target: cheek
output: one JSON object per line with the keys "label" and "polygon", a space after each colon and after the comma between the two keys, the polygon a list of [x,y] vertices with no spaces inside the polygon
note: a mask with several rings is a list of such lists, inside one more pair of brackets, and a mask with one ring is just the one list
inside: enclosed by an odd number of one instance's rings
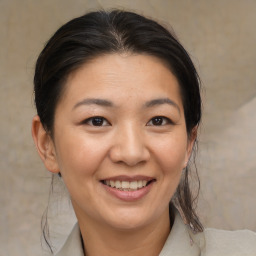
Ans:
{"label": "cheek", "polygon": [[186,139],[175,136],[169,136],[171,137],[166,137],[164,140],[158,141],[157,145],[154,149],[154,154],[157,158],[157,162],[161,165],[162,170],[167,174],[171,175],[175,175],[181,172],[183,168],[186,161],[187,155],[187,143]]}
{"label": "cheek", "polygon": [[66,139],[59,140],[57,147],[58,156],[58,160],[59,166],[63,176],[76,176],[78,180],[82,176],[93,175],[96,171],[98,167],[101,163],[106,153],[106,148],[102,145],[95,145],[95,140],[88,137],[84,138],[77,133],[76,135],[73,133],[69,135],[68,134],[61,136]]}

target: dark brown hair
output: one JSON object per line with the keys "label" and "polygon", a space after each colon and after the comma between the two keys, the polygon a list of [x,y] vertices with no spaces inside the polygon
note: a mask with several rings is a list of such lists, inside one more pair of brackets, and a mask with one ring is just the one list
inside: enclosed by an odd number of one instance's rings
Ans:
{"label": "dark brown hair", "polygon": [[[157,57],[166,63],[179,82],[180,89],[183,103],[186,125],[188,136],[190,136],[194,127],[199,125],[201,118],[201,108],[200,83],[198,75],[189,55],[173,34],[158,23],[135,13],[117,10],[112,11],[101,11],[91,12],[80,17],[73,19],[58,29],[50,39],[41,53],[37,61],[35,70],[34,83],[35,101],[37,112],[46,131],[53,135],[54,113],[65,86],[65,80],[71,73],[93,58],[105,54],[129,52],[130,53],[145,54]],[[186,221],[195,231],[202,231],[203,228],[195,212],[195,206],[194,202],[197,196],[192,193],[190,187],[190,172],[188,166],[184,171],[183,176],[171,203],[176,205],[180,210]],[[196,178],[199,184],[198,174],[196,170]]]}

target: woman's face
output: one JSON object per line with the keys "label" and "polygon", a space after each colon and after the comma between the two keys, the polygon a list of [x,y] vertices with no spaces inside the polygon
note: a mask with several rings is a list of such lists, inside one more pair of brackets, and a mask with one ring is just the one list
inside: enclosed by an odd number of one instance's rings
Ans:
{"label": "woman's face", "polygon": [[181,97],[177,80],[167,67],[157,58],[144,55],[128,55],[110,54],[96,58],[69,76],[63,96],[57,106],[55,116],[53,145],[56,164],[69,191],[74,208],[78,218],[120,229],[128,229],[141,227],[158,220],[167,215],[169,202],[179,183],[182,171],[186,165],[189,157],[193,142],[188,139]]}

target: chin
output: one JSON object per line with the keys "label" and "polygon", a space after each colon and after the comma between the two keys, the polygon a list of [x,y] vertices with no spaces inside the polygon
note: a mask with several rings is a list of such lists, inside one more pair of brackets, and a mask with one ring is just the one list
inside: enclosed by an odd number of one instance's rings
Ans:
{"label": "chin", "polygon": [[114,228],[122,230],[132,230],[141,228],[147,226],[148,224],[153,222],[155,218],[149,214],[146,210],[140,211],[133,209],[124,209],[120,210],[112,211],[111,217],[110,215],[108,219],[109,220],[105,219],[106,223]]}
{"label": "chin", "polygon": [[129,219],[125,219],[115,220],[111,223],[112,228],[114,228],[118,230],[123,230],[127,231],[130,230],[134,230],[139,229],[145,226],[146,226],[146,224],[145,220],[138,219],[134,219],[130,218]]}

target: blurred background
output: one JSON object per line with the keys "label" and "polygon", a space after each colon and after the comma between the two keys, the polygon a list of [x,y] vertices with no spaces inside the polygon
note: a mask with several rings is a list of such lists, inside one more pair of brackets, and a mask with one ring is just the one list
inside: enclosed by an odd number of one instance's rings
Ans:
{"label": "blurred background", "polygon": [[[231,230],[238,229],[250,229],[256,231],[256,112],[256,1],[252,0],[134,0],[43,0],[0,0],[0,124],[0,203],[1,207],[0,222],[0,256],[42,255],[40,241],[41,230],[40,225],[41,217],[47,205],[50,186],[50,176],[39,159],[32,141],[30,129],[32,117],[36,114],[33,104],[33,75],[36,58],[46,42],[59,26],[75,17],[99,8],[119,8],[131,10],[155,19],[167,26],[173,28],[181,42],[191,55],[201,77],[203,85],[203,100],[204,110],[199,142],[199,153],[197,159],[197,165],[201,180],[201,190],[199,200],[198,211],[204,226]],[[52,235],[57,248],[75,221],[72,209],[59,184],[58,189],[59,199],[52,202],[51,212],[53,231]]]}

